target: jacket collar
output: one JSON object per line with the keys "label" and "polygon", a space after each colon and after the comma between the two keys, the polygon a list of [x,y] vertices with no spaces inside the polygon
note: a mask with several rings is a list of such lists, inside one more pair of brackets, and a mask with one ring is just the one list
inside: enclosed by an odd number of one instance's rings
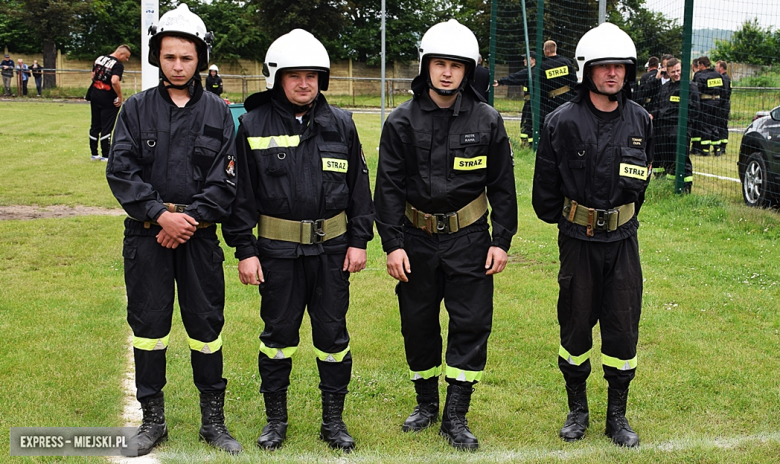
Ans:
{"label": "jacket collar", "polygon": [[[203,93],[203,88],[200,79],[193,79],[190,89],[191,98],[184,107],[189,107],[195,105],[200,99]],[[165,85],[163,80],[161,79],[158,86],[158,91],[162,98],[167,102],[172,105],[176,106],[173,102]]]}

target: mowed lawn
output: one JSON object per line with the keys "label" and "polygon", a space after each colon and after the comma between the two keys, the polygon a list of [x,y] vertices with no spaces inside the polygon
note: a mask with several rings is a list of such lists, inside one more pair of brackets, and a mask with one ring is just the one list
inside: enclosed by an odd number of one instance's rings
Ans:
{"label": "mowed lawn", "polygon": [[[629,396],[628,416],[642,443],[638,450],[617,449],[603,434],[607,398],[596,337],[589,393],[592,426],[583,442],[564,443],[556,436],[567,412],[563,381],[557,367],[558,329],[556,314],[558,256],[556,227],[537,221],[530,204],[534,159],[530,150],[514,150],[520,223],[507,270],[496,278],[494,327],[483,381],[477,385],[468,419],[482,446],[477,453],[459,453],[447,445],[434,428],[415,434],[402,434],[400,424],[414,406],[414,393],[405,361],[393,280],[387,275],[379,237],[370,243],[368,269],[352,277],[349,323],[354,369],[344,418],[359,447],[350,456],[334,452],[317,439],[320,420],[318,380],[307,316],[301,331],[301,346],[296,354],[289,397],[290,426],[284,448],[274,453],[259,450],[254,444],[266,420],[256,371],[260,329],[258,289],[239,284],[233,251],[226,247],[227,320],[224,331],[225,376],[229,379],[226,409],[228,426],[247,451],[236,458],[212,451],[196,439],[200,418],[197,392],[192,383],[186,335],[177,314],[168,353],[167,417],[171,439],[154,454],[162,462],[504,462],[747,463],[776,462],[780,447],[780,385],[778,380],[780,269],[780,217],[777,212],[751,209],[718,196],[673,196],[671,182],[653,180],[640,215],[640,245],[645,281],[637,376]],[[8,437],[10,426],[123,426],[123,382],[129,351],[121,252],[122,216],[82,216],[73,218],[0,221],[0,331],[4,340],[0,356],[0,435]],[[105,182],[103,163],[89,161],[88,138],[89,106],[48,102],[0,102],[0,206],[23,205],[117,206]],[[377,114],[354,115],[374,179],[380,122]],[[104,462],[104,458],[1,458],[2,462]],[[9,442],[1,440],[0,456],[9,456]]]}

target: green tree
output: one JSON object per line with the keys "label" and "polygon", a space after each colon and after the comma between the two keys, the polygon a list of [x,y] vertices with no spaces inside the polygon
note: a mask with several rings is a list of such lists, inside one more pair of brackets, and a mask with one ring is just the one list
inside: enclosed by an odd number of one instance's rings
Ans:
{"label": "green tree", "polygon": [[769,65],[780,63],[780,55],[778,55],[778,47],[780,47],[780,30],[774,31],[770,28],[764,29],[760,27],[757,18],[749,21],[744,22],[739,30],[734,32],[729,40],[715,40],[716,45],[711,54],[713,59],[759,65]]}
{"label": "green tree", "polygon": [[345,27],[345,20],[346,2],[335,0],[310,0],[303,2],[299,2],[287,0],[250,0],[244,5],[248,8],[254,8],[256,12],[255,19],[262,32],[273,40],[297,28],[306,30],[322,41],[336,40]]}
{"label": "green tree", "polygon": [[34,40],[30,40],[30,35],[19,19],[12,17],[4,13],[0,8],[0,49],[7,48],[12,52],[30,54],[40,53],[41,49],[41,44]]}
{"label": "green tree", "polygon": [[[438,7],[440,3],[433,0],[388,0],[386,4],[386,50],[387,62],[396,60],[406,63],[418,59],[418,45],[423,33],[431,26],[443,19]],[[377,0],[349,0],[344,16],[344,27],[337,38],[326,41],[326,46],[335,59],[350,57],[358,61],[375,65],[381,62],[381,2]]]}
{"label": "green tree", "polygon": [[[33,43],[42,44],[43,50],[43,64],[45,68],[56,68],[57,44],[66,45],[70,43],[70,38],[80,30],[81,25],[78,20],[80,16],[89,12],[92,7],[93,0],[4,0],[0,7],[1,12],[21,24]],[[57,85],[54,73],[44,74],[45,87],[52,88]]]}
{"label": "green tree", "polygon": [[237,64],[240,58],[260,61],[264,60],[266,50],[272,41],[268,33],[262,30],[255,19],[262,16],[258,10],[260,5],[234,0],[214,0],[209,3],[205,2],[190,5],[191,10],[202,18],[208,30],[213,31],[215,37],[211,57],[211,62]]}
{"label": "green tree", "polygon": [[78,21],[80,25],[78,33],[74,34],[69,49],[69,54],[75,58],[86,59],[93,59],[98,56],[112,53],[119,44],[128,44],[134,53],[141,53],[141,41],[146,39],[146,31],[141,31],[141,13],[140,0],[93,0],[91,10],[79,16]]}

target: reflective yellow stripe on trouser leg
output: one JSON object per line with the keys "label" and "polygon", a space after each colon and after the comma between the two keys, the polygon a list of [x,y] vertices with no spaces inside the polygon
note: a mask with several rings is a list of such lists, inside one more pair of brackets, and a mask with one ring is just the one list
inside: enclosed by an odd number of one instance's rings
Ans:
{"label": "reflective yellow stripe on trouser leg", "polygon": [[199,352],[205,354],[211,354],[216,352],[220,350],[222,346],[221,334],[216,340],[209,342],[204,342],[190,338],[188,336],[188,342],[191,350]]}
{"label": "reflective yellow stripe on trouser leg", "polygon": [[482,377],[483,371],[470,371],[464,370],[449,366],[446,366],[445,373],[445,377],[454,379],[458,381],[467,382],[476,382],[480,381]]}
{"label": "reflective yellow stripe on trouser leg", "polygon": [[317,358],[324,362],[342,362],[344,358],[350,351],[349,345],[345,350],[337,353],[327,353],[318,349],[315,346],[314,350],[316,354]]}
{"label": "reflective yellow stripe on trouser leg", "polygon": [[281,348],[274,348],[266,346],[261,340],[260,352],[261,352],[271,359],[282,359],[291,358],[298,348],[297,346]]}
{"label": "reflective yellow stripe on trouser leg", "polygon": [[591,348],[581,355],[575,356],[571,355],[561,344],[559,350],[559,356],[567,361],[569,364],[577,366],[581,365],[590,358]]}
{"label": "reflective yellow stripe on trouser leg", "polygon": [[170,334],[169,334],[161,338],[156,338],[152,339],[134,336],[133,335],[132,344],[134,348],[146,351],[161,350],[166,349],[169,343]]}
{"label": "reflective yellow stripe on trouser leg", "polygon": [[629,370],[636,369],[637,365],[637,356],[634,356],[632,359],[624,360],[609,356],[602,353],[602,363],[603,365],[612,367],[619,370]]}
{"label": "reflective yellow stripe on trouser leg", "polygon": [[440,376],[442,372],[442,366],[440,365],[424,371],[410,371],[410,380],[430,379],[431,378]]}

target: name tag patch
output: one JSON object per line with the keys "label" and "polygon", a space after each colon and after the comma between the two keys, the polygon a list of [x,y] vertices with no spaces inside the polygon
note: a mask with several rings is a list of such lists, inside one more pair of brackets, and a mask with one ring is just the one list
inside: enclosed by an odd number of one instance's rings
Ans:
{"label": "name tag patch", "polygon": [[323,166],[323,171],[329,171],[333,172],[346,173],[348,168],[348,162],[347,160],[332,158],[322,158]]}
{"label": "name tag patch", "polygon": [[645,144],[644,139],[643,137],[629,136],[628,141],[628,143],[629,147],[642,148],[644,148]]}
{"label": "name tag patch", "polygon": [[480,138],[480,134],[478,133],[471,133],[467,134],[462,134],[460,139],[460,143],[463,144],[475,144],[479,142]]}
{"label": "name tag patch", "polygon": [[680,102],[680,97],[678,96],[671,96],[670,99],[671,102]]}
{"label": "name tag patch", "polygon": [[556,68],[550,69],[545,71],[546,78],[551,79],[559,77],[568,75],[569,71],[568,66],[563,66]]}
{"label": "name tag patch", "polygon": [[487,156],[479,156],[472,158],[467,158],[455,157],[454,164],[454,170],[472,170],[483,169],[487,167]]}
{"label": "name tag patch", "polygon": [[624,163],[620,163],[620,176],[634,178],[642,180],[646,180],[648,177],[648,168],[644,166],[641,166]]}

